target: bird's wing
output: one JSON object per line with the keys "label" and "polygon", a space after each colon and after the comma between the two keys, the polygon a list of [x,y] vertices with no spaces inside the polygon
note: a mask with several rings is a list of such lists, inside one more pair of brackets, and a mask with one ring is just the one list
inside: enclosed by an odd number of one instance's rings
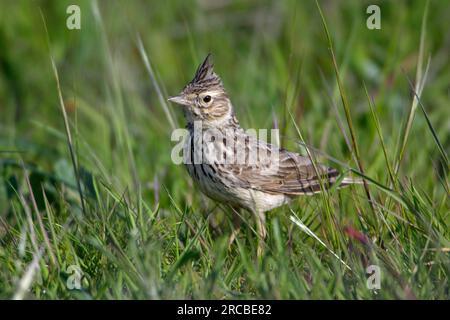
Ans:
{"label": "bird's wing", "polygon": [[336,180],[339,175],[339,171],[317,163],[314,165],[309,158],[277,147],[277,146],[260,141],[250,139],[245,146],[238,146],[237,150],[258,150],[257,160],[243,164],[237,164],[229,165],[228,171],[231,171],[235,182],[246,187],[269,193],[290,195],[311,194],[319,192],[324,188],[329,188]]}

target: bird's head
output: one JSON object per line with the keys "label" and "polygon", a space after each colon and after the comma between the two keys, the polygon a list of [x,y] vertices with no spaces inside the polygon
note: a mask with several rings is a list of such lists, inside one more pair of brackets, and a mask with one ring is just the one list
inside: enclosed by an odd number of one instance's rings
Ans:
{"label": "bird's head", "polygon": [[228,122],[233,116],[233,112],[231,103],[221,81],[220,77],[214,72],[211,60],[211,54],[209,54],[198,68],[193,79],[186,85],[179,95],[171,97],[167,100],[176,103],[185,107],[185,114],[188,122],[201,121],[206,126],[220,126]]}

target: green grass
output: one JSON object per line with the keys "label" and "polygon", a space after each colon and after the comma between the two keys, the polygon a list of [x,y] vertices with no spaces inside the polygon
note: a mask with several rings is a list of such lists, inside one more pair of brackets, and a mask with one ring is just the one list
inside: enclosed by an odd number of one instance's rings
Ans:
{"label": "green grass", "polygon": [[[204,1],[105,2],[78,1],[82,12],[82,30],[70,31],[65,28],[66,10],[71,1],[23,1],[3,3],[0,13],[0,229],[0,298],[65,299],[133,299],[200,298],[351,299],[448,299],[450,295],[449,223],[450,73],[448,30],[449,7],[443,1],[380,1],[382,30],[367,30],[365,9],[372,1],[224,1],[214,5]],[[237,240],[228,248],[228,238],[232,229],[232,209],[206,199],[196,190],[184,168],[171,162],[171,129],[185,125],[180,109],[166,103],[167,96],[177,93],[191,79],[199,62],[209,51],[214,54],[215,68],[222,77],[244,128],[280,128],[283,147],[336,167],[348,174],[366,178],[367,184],[301,198],[268,214],[268,237],[263,258],[256,258],[258,241],[252,216],[242,211],[244,222]],[[366,266],[379,265],[381,272],[381,289],[374,291],[367,288]],[[81,291],[67,288],[73,274],[69,266],[78,266],[84,274]]]}

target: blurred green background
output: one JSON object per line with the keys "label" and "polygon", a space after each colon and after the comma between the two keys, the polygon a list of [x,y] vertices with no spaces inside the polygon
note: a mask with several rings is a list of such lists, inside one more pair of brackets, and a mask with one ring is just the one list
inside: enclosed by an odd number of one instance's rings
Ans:
{"label": "blurred green background", "polygon": [[[297,124],[306,143],[354,168],[347,124],[328,43],[315,1],[75,1],[81,10],[81,30],[66,29],[67,8],[73,1],[19,1],[1,1],[0,19],[0,297],[77,298],[227,298],[231,297],[302,298],[448,298],[449,246],[448,162],[443,161],[433,131],[447,153],[450,145],[450,60],[450,7],[446,1],[430,1],[426,12],[426,1],[319,1],[331,36],[339,73],[348,102],[365,174],[412,202],[404,208],[384,193],[375,192],[374,201],[381,204],[378,218],[373,218],[362,188],[343,191],[343,196],[335,192],[328,215],[322,214],[325,202],[321,197],[298,201],[293,208],[338,255],[360,262],[359,279],[364,279],[364,261],[358,255],[382,256],[392,262],[388,272],[397,282],[377,296],[365,288],[364,282],[349,279],[335,258],[324,248],[291,226],[288,208],[276,210],[270,224],[269,251],[266,263],[252,262],[254,236],[248,228],[241,244],[227,250],[224,240],[228,230],[226,215],[198,193],[183,167],[174,165],[170,158],[172,146],[170,116],[177,128],[185,125],[180,109],[166,103],[167,96],[178,93],[193,76],[197,66],[209,52],[213,54],[216,72],[222,77],[243,128],[281,128],[283,146],[299,152]],[[429,116],[432,131],[418,106],[407,141],[395,189],[390,182],[388,166],[396,163],[414,96],[408,79],[416,84],[418,67],[422,77],[427,69],[421,101]],[[68,116],[79,177],[74,173],[50,57],[57,66],[65,110]],[[351,225],[369,235],[378,253],[356,253],[343,227]],[[21,295],[18,285],[37,252],[30,231],[45,248],[29,290]],[[87,275],[84,291],[65,289],[66,267],[72,264],[80,265]],[[366,7],[376,3],[381,9],[381,30],[368,30]],[[282,266],[276,258],[294,236],[299,245]],[[383,148],[363,85],[373,100],[384,142]],[[79,180],[87,207],[83,211],[77,187]],[[418,230],[401,221],[422,225]],[[206,217],[213,210],[219,218]],[[137,270],[129,271],[129,264],[136,265]]]}

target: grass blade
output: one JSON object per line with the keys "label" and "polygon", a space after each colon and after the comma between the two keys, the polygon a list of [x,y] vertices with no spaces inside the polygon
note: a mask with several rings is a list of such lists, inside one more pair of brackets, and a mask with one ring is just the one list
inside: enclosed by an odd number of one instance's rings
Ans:
{"label": "grass blade", "polygon": [[146,69],[148,73],[154,87],[156,91],[161,105],[166,116],[168,120],[172,130],[176,129],[178,126],[174,120],[173,116],[163,95],[152,68],[140,36],[137,36],[138,48],[140,53]]}
{"label": "grass blade", "polygon": [[[426,26],[426,20],[428,11],[429,1],[427,1],[425,7],[422,20],[420,40],[419,52],[415,83],[416,83],[415,90],[413,91],[417,92],[419,97],[421,96],[422,92],[426,79],[426,71],[424,76],[422,73],[422,70],[424,54],[425,32]],[[410,132],[415,115],[415,112],[418,104],[418,100],[416,96],[414,96],[410,110],[405,128],[402,134],[402,139],[400,148],[398,152],[397,160],[396,164],[394,168],[395,175],[398,175],[399,168],[405,152],[407,142]]]}
{"label": "grass blade", "polygon": [[[358,145],[356,139],[355,131],[353,125],[350,113],[350,109],[343,85],[341,79],[334,52],[333,48],[333,44],[331,38],[324,15],[317,0],[316,0],[316,4],[319,11],[324,29],[327,37],[329,48],[338,85],[342,102],[344,109],[347,122],[350,134],[352,145],[352,150],[356,159],[356,162],[361,172],[364,173],[364,171],[360,156]],[[366,181],[363,179],[363,183],[367,198],[372,212],[377,220],[376,212],[374,207],[372,203],[372,198]]]}
{"label": "grass blade", "polygon": [[46,22],[43,12],[40,10],[41,17],[44,25],[46,35],[47,45],[51,62],[52,68],[56,83],[58,95],[60,110],[63,118],[67,139],[67,143],[69,150],[73,168],[76,177],[77,187],[80,199],[82,211],[86,216],[86,212],[83,194],[81,186],[81,181],[77,163],[73,145],[71,133],[67,114],[61,89],[58,72],[54,59],[51,53],[50,44],[50,40]]}
{"label": "grass blade", "polygon": [[[344,266],[350,270],[352,270],[349,265],[342,260],[335,252],[328,248],[328,246],[316,235],[305,225],[301,222],[302,221],[295,216],[296,215],[290,215],[290,220],[294,223],[303,231],[307,234],[315,239],[339,260]],[[290,211],[294,214],[295,214],[292,210]]]}

